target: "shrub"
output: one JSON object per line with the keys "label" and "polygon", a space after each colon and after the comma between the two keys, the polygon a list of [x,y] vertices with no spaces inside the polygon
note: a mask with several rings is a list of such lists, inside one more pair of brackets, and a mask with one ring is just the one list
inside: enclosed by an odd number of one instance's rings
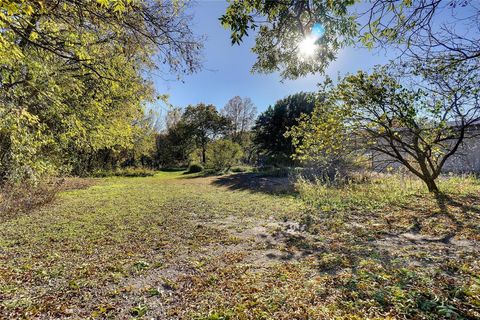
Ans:
{"label": "shrub", "polygon": [[231,168],[231,171],[236,173],[240,173],[245,172],[252,171],[252,168],[248,166],[235,166]]}
{"label": "shrub", "polygon": [[196,173],[201,172],[205,169],[204,168],[201,164],[197,163],[193,163],[189,165],[187,172],[190,173]]}
{"label": "shrub", "polygon": [[217,171],[225,171],[230,169],[233,165],[237,164],[243,155],[241,147],[239,144],[226,139],[221,139],[210,143],[207,147],[207,163],[208,167],[213,169]]}

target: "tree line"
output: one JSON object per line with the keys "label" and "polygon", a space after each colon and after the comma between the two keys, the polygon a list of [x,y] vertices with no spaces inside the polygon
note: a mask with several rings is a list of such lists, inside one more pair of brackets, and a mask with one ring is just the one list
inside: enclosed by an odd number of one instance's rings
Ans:
{"label": "tree line", "polygon": [[79,0],[41,1],[6,0],[0,4],[0,182],[38,181],[43,176],[68,174],[85,175],[109,163],[133,163],[149,153],[155,135],[145,107],[159,98],[149,77],[151,71],[181,75],[197,71],[200,67],[198,56],[202,46],[201,39],[193,34],[190,28],[190,17],[185,11],[187,3],[172,1]]}

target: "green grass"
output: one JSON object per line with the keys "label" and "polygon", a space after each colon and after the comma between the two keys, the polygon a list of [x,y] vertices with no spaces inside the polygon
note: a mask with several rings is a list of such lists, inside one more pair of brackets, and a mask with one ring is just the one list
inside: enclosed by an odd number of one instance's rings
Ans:
{"label": "green grass", "polygon": [[[479,238],[480,186],[475,178],[454,178],[443,181],[440,186],[451,195],[447,198],[436,198],[425,192],[423,186],[416,181],[397,178],[377,178],[367,183],[359,183],[337,188],[302,183],[298,185],[298,195],[277,196],[257,191],[216,186],[213,182],[218,177],[204,177],[173,172],[160,172],[151,177],[117,177],[98,179],[95,185],[86,189],[63,192],[55,202],[34,212],[2,221],[0,228],[0,318],[94,318],[227,319],[423,319],[458,318],[473,319],[480,316]],[[453,231],[455,235],[448,244],[436,240]],[[418,237],[412,242],[407,235]]]}

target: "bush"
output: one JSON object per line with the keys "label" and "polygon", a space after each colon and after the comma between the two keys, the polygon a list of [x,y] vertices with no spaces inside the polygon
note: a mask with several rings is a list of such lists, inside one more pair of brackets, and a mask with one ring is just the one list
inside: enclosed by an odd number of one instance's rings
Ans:
{"label": "bush", "polygon": [[231,170],[232,172],[239,173],[252,171],[252,168],[249,166],[234,166],[236,167],[232,167]]}
{"label": "bush", "polygon": [[142,168],[126,167],[128,168],[120,168],[113,170],[102,170],[96,171],[93,175],[93,177],[101,178],[102,177],[110,177],[114,176],[123,177],[142,177],[153,176],[155,173],[155,171],[150,169]]}
{"label": "bush", "polygon": [[207,163],[208,167],[217,171],[226,171],[230,169],[233,165],[237,164],[243,155],[243,152],[239,144],[226,139],[221,139],[210,143],[207,147]]}
{"label": "bush", "polygon": [[196,173],[201,172],[205,169],[204,168],[201,164],[197,163],[191,163],[188,168],[187,173]]}

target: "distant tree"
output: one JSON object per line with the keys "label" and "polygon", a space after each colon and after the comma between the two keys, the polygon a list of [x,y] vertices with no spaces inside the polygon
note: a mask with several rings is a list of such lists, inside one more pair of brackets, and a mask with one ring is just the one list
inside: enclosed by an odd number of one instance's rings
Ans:
{"label": "distant tree", "polygon": [[257,110],[250,98],[242,98],[238,96],[233,97],[235,98],[230,99],[221,111],[221,114],[231,121],[231,127],[229,131],[229,134],[234,141],[242,145],[245,134],[250,130],[254,123],[257,114]]}
{"label": "distant tree", "polygon": [[[431,68],[413,63],[413,65],[389,66],[377,69],[370,75],[360,71],[356,74],[345,77],[335,89],[331,90],[325,105],[317,107],[311,117],[304,117],[299,125],[291,131],[297,151],[296,155],[305,160],[315,160],[325,156],[334,156],[347,151],[373,154],[386,163],[398,162],[425,182],[430,192],[439,192],[435,181],[440,174],[445,163],[459,148],[465,139],[475,137],[477,131],[469,129],[480,121],[480,77],[476,71],[467,64],[461,67],[447,68],[442,72],[438,72],[438,68]],[[436,70],[434,74],[430,70]]]}
{"label": "distant tree", "polygon": [[197,147],[201,149],[202,158],[202,162],[206,163],[206,154],[207,144],[217,136],[226,132],[230,124],[229,120],[220,114],[217,110],[215,106],[201,103],[195,106],[189,106],[186,108],[179,125],[185,128],[187,135],[191,137]]}
{"label": "distant tree", "polygon": [[195,147],[195,144],[190,134],[189,128],[187,128],[181,121],[175,126],[171,127],[166,131],[156,135],[156,151],[155,160],[158,165],[162,167],[177,166],[183,166],[188,164],[188,159],[189,155]]}
{"label": "distant tree", "polygon": [[313,110],[315,102],[315,95],[311,93],[306,93],[303,92],[286,97],[285,99],[277,101],[273,107],[271,106],[257,118],[253,131],[254,136],[253,140],[260,152],[267,156],[273,163],[291,163],[291,156],[295,150],[290,137],[286,137],[285,134],[290,127],[298,124],[298,118],[303,114],[310,114]]}
{"label": "distant tree", "polygon": [[219,139],[209,143],[207,149],[207,166],[218,171],[223,170],[228,170],[234,165],[238,163],[243,154],[241,146],[239,144],[227,139]]}
{"label": "distant tree", "polygon": [[243,156],[242,161],[246,164],[254,165],[254,164],[258,162],[258,148],[257,144],[253,141],[254,137],[254,132],[251,130],[244,133],[241,138],[241,145],[243,152]]}

